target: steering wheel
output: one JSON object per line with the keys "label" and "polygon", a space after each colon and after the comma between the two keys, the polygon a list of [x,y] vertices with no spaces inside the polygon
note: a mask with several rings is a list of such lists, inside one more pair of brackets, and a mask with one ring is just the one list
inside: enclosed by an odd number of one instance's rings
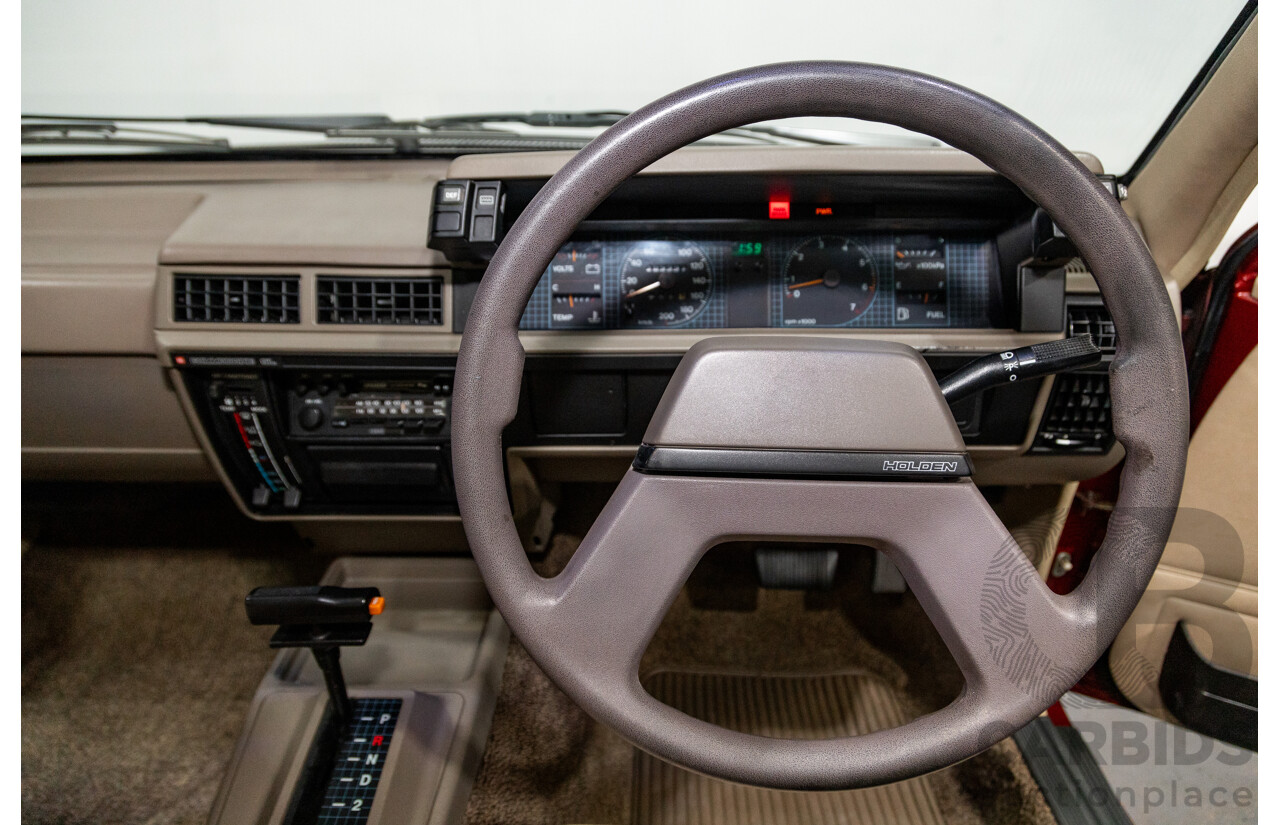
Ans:
{"label": "steering wheel", "polygon": [[[465,531],[490,594],[517,637],[552,680],[590,714],[654,755],[704,774],[748,784],[791,789],[841,789],[885,783],[929,772],[977,754],[1032,720],[1076,682],[1105,651],[1142,595],[1166,542],[1181,490],[1188,437],[1188,401],[1182,345],[1161,277],[1142,240],[1113,197],[1075,157],[1029,121],[984,96],[933,77],[882,66],[837,62],[796,62],[740,70],[690,86],[640,109],[603,132],[549,180],[512,227],[487,268],[466,324],[457,367],[452,428],[455,483]],[[1115,323],[1119,344],[1111,370],[1114,431],[1127,453],[1118,500],[1104,541],[1081,585],[1067,597],[1050,592],[965,473],[965,446],[921,356],[906,346],[821,337],[733,336],[697,345],[684,357],[645,436],[645,447],[562,573],[547,580],[534,573],[517,535],[504,482],[502,431],[516,413],[524,356],[517,333],[521,313],[548,263],[582,220],[625,180],[679,147],[732,127],[793,116],[844,116],[896,124],[969,152],[1020,187],[1072,238],[1092,271]],[[856,543],[879,547],[895,562],[955,659],[965,686],[951,705],[898,727],[850,738],[783,740],[736,732],[692,718],[652,698],[639,683],[639,658],[702,553],[721,542],[761,539]],[[779,426],[783,411],[811,422],[813,429]]]}

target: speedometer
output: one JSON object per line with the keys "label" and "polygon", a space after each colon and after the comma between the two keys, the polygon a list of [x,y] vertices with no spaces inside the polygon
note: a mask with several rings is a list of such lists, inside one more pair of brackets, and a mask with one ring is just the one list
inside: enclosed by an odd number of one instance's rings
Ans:
{"label": "speedometer", "polygon": [[851,322],[865,313],[874,300],[877,286],[877,272],[871,254],[862,246],[849,237],[821,236],[804,241],[790,253],[785,270],[782,299],[782,317],[784,326],[840,326]]}
{"label": "speedometer", "polygon": [[622,294],[621,317],[623,326],[638,328],[657,328],[679,326],[690,322],[704,311],[712,296],[713,282],[710,261],[701,248],[694,244],[680,241],[647,241],[637,245],[628,252],[619,278]]}

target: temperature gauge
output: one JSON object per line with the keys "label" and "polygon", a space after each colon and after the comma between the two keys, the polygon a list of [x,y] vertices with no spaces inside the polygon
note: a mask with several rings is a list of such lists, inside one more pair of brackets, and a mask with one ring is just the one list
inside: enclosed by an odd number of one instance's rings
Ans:
{"label": "temperature gauge", "polygon": [[597,295],[558,295],[552,295],[551,328],[599,328],[603,326],[603,299]]}

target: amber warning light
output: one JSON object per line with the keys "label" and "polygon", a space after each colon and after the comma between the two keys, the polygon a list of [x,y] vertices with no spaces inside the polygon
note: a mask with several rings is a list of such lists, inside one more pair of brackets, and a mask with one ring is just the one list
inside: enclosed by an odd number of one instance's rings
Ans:
{"label": "amber warning light", "polygon": [[790,209],[791,205],[789,200],[770,200],[768,205],[769,207],[769,218],[773,220],[785,220],[790,218]]}
{"label": "amber warning light", "polygon": [[815,207],[814,211],[816,216],[833,216],[833,208],[828,206]]}

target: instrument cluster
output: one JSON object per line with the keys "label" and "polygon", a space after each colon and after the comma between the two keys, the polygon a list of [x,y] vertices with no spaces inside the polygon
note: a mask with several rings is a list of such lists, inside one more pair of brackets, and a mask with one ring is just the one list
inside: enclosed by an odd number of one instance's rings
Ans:
{"label": "instrument cluster", "polygon": [[539,330],[796,328],[991,328],[993,283],[996,278],[995,254],[991,240],[916,233],[842,234],[809,235],[661,237],[602,237],[572,241],[559,250],[532,295],[520,328]]}

